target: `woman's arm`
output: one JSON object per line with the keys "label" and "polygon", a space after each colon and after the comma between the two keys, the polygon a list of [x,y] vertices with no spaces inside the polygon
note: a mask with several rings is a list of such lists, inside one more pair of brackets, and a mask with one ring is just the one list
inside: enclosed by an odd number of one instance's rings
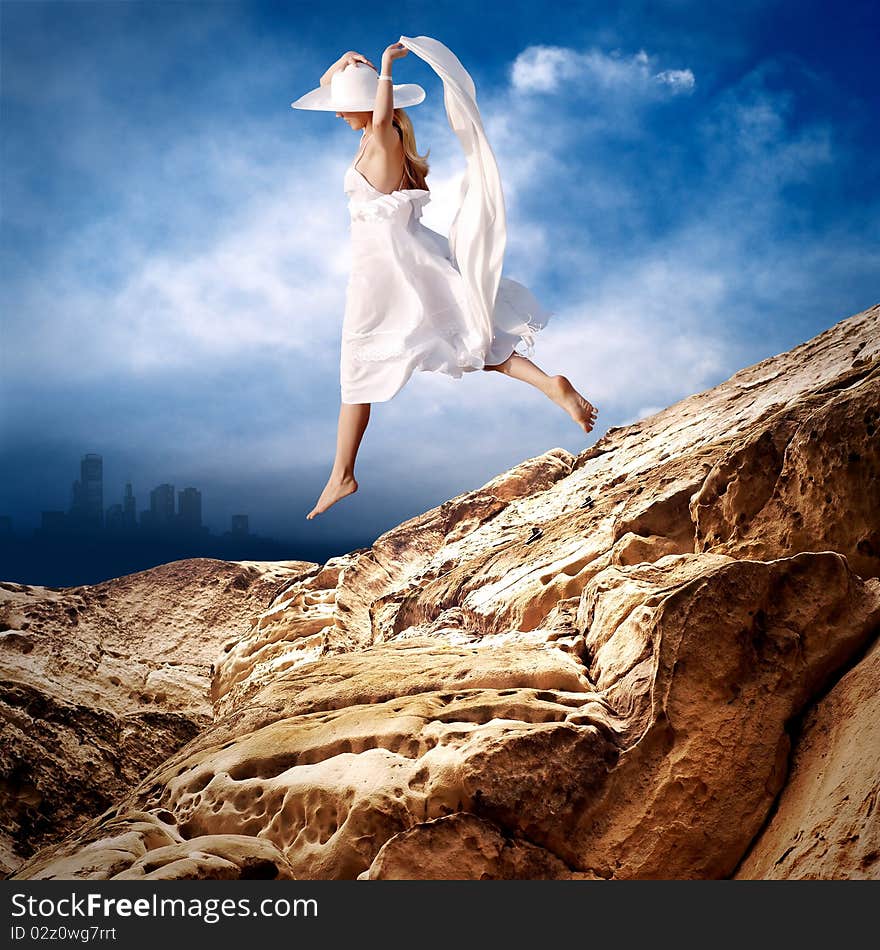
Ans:
{"label": "woman's arm", "polygon": [[[372,128],[374,136],[380,144],[390,149],[396,147],[397,135],[393,126],[393,82],[385,80],[379,80],[373,114]],[[409,50],[400,43],[395,43],[386,48],[381,61],[382,65],[381,74],[390,76],[392,72],[392,65],[395,60],[407,55]]]}
{"label": "woman's arm", "polygon": [[323,75],[320,80],[320,85],[323,86],[330,84],[332,77],[336,71],[343,69],[351,63],[356,62],[361,62],[365,63],[375,70],[375,66],[366,57],[354,51],[348,51],[341,56]]}

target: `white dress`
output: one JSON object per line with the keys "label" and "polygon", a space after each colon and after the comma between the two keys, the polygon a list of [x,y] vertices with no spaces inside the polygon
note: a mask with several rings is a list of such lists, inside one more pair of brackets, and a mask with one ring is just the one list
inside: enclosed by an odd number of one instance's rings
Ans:
{"label": "white dress", "polygon": [[383,193],[372,186],[357,168],[367,136],[363,136],[360,151],[345,173],[344,189],[350,203],[351,265],[342,330],[340,382],[342,403],[370,403],[391,400],[415,371],[438,371],[457,378],[468,372],[503,362],[524,342],[527,357],[534,352],[534,333],[545,326],[553,312],[545,310],[527,287],[500,274],[507,231],[497,166],[479,120],[472,81],[454,55],[435,39],[401,37],[400,41],[428,61],[443,79],[448,117],[469,158],[457,213],[448,238],[421,224],[422,208],[431,200],[429,190],[403,187],[406,175],[392,193]]}

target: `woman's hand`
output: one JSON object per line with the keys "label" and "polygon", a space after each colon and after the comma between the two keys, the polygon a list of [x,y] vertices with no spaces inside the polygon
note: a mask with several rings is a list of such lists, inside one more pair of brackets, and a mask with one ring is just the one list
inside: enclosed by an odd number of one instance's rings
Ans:
{"label": "woman's hand", "polygon": [[390,63],[407,55],[409,51],[402,43],[398,42],[387,47],[383,54],[382,59],[383,64]]}
{"label": "woman's hand", "polygon": [[332,77],[336,72],[345,68],[352,63],[364,63],[375,70],[376,68],[368,59],[361,54],[355,51],[348,51],[341,56],[325,73],[320,80],[320,85],[325,86],[330,84]]}
{"label": "woman's hand", "polygon": [[368,65],[375,70],[376,68],[371,61],[361,54],[355,51],[348,51],[338,60],[339,68],[344,69],[350,64],[362,62]]}

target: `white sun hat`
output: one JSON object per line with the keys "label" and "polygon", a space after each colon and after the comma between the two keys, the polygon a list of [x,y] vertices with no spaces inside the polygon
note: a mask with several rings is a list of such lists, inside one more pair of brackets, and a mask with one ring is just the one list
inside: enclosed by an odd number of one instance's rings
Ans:
{"label": "white sun hat", "polygon": [[[376,70],[364,63],[355,62],[334,73],[329,84],[317,87],[290,104],[295,109],[343,112],[373,111],[375,105],[379,79]],[[425,98],[426,92],[420,85],[413,83],[393,84],[393,108],[402,108],[420,104]]]}

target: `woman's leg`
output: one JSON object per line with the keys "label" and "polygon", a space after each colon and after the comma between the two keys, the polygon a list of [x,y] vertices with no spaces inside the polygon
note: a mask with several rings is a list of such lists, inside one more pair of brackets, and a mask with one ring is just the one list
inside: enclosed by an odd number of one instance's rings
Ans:
{"label": "woman's leg", "polygon": [[326,510],[342,498],[357,491],[358,484],[354,477],[354,466],[358,450],[369,420],[371,407],[370,403],[356,404],[341,403],[338,424],[336,456],[329,479],[315,506],[306,518],[311,519]]}
{"label": "woman's leg", "polygon": [[529,359],[514,352],[504,363],[493,365],[486,365],[483,369],[497,371],[535,386],[569,414],[585,433],[589,433],[593,428],[598,411],[593,405],[581,396],[566,377],[561,375],[549,376]]}

